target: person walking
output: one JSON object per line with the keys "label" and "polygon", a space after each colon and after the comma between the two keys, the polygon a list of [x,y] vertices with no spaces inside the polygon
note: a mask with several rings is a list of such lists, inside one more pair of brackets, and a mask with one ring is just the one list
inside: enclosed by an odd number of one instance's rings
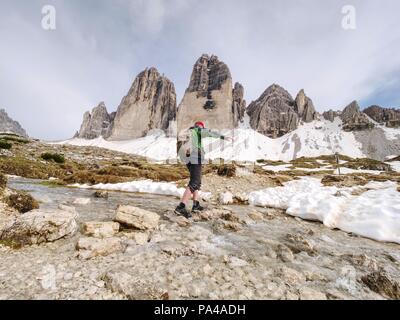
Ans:
{"label": "person walking", "polygon": [[232,141],[232,139],[218,133],[205,128],[204,122],[199,121],[195,123],[194,127],[191,127],[187,133],[187,138],[184,144],[179,151],[181,159],[185,162],[190,174],[190,179],[187,187],[182,197],[180,204],[176,207],[175,212],[177,214],[188,218],[192,217],[191,211],[187,210],[187,205],[190,199],[193,198],[193,203],[192,212],[197,212],[205,210],[200,204],[199,199],[199,192],[201,188],[202,180],[202,167],[204,160],[205,152],[202,143],[202,139],[208,137],[217,138],[228,141]]}

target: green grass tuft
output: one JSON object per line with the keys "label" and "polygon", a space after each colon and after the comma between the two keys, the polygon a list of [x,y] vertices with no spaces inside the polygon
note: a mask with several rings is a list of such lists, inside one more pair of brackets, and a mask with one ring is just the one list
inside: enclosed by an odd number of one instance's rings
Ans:
{"label": "green grass tuft", "polygon": [[9,150],[12,148],[12,144],[6,141],[2,140],[0,140],[0,149],[4,149]]}
{"label": "green grass tuft", "polygon": [[65,158],[64,156],[60,154],[50,153],[43,153],[41,156],[42,159],[46,161],[53,161],[57,163],[61,164],[65,163]]}

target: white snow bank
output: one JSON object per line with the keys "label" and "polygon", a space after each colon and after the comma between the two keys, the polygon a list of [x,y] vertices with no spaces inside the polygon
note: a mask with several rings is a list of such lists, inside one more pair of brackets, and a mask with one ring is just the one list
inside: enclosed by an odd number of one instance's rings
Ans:
{"label": "white snow bank", "polygon": [[388,140],[399,140],[400,138],[400,130],[395,128],[389,128],[385,126],[379,126],[384,132],[385,135]]}
{"label": "white snow bank", "polygon": [[[264,170],[276,172],[293,171],[317,172],[327,170],[334,170],[334,174],[339,174],[339,170],[338,169],[334,169],[331,165],[324,166],[319,168],[305,168],[297,167],[293,169],[290,168],[294,165],[290,164],[287,164],[283,165],[279,165],[275,166],[271,165],[267,165],[262,167]],[[357,169],[352,169],[344,167],[340,167],[340,174],[363,173],[379,175],[382,171],[372,170]]]}
{"label": "white snow bank", "polygon": [[172,137],[167,137],[163,131],[159,130],[160,131],[153,131],[152,134],[145,137],[133,140],[119,141],[108,141],[101,137],[91,140],[74,138],[73,139],[60,142],[57,144],[64,144],[78,146],[87,146],[98,147],[140,156],[159,161],[176,159],[176,138]]}
{"label": "white snow bank", "polygon": [[326,187],[322,185],[319,179],[306,177],[299,180],[287,182],[282,187],[270,188],[250,193],[249,198],[250,204],[258,206],[272,207],[284,209],[290,215],[309,220],[316,220],[320,221],[329,228],[336,228],[380,241],[384,241],[400,243],[400,194],[397,190],[397,184],[393,182],[371,182],[364,187],[369,190],[358,196],[352,195],[351,192],[361,187],[348,188]]}
{"label": "white snow bank", "polygon": [[282,165],[275,165],[277,166],[271,165],[267,165],[262,167],[264,170],[276,172],[286,171],[290,171],[292,169],[288,169],[293,165],[289,164],[286,164]]}
{"label": "white snow bank", "polygon": [[[251,129],[248,117],[237,129],[224,131],[225,135],[236,138],[234,142],[223,141],[218,139],[207,138],[203,140],[206,153],[206,158],[211,160],[222,158],[228,161],[245,161],[254,162],[259,159],[264,159],[289,161],[303,156],[312,157],[323,155],[331,155],[337,152],[341,154],[356,158],[365,156],[361,150],[361,144],[356,141],[353,133],[341,130],[342,122],[338,117],[334,122],[323,120],[314,121],[310,123],[302,124],[299,128],[284,136],[276,139],[269,138]],[[166,136],[160,129],[143,138],[126,141],[109,141],[99,138],[93,140],[75,139],[64,141],[58,143],[82,146],[95,146],[142,156],[159,161],[176,159],[176,138]]]}
{"label": "white snow bank", "polygon": [[14,179],[20,178],[22,177],[15,175],[6,174],[6,177],[12,179],[13,179],[16,178]]}
{"label": "white snow bank", "polygon": [[225,131],[224,134],[235,138],[235,142],[218,141],[208,138],[203,140],[206,152],[206,158],[211,160],[220,158],[233,161],[249,161],[254,162],[259,159],[267,159],[275,161],[281,160],[287,162],[303,156],[308,157],[316,157],[322,155],[332,155],[337,152],[355,158],[363,158],[365,156],[361,150],[362,146],[356,139],[352,132],[345,132],[341,129],[342,121],[337,117],[334,122],[323,120],[319,120],[303,124],[293,131],[277,139],[273,139],[265,136],[251,129],[246,125],[241,125],[239,129]]}
{"label": "white snow bank", "polygon": [[386,163],[389,164],[394,171],[399,172],[400,172],[400,161],[392,161],[394,162],[390,162]]}
{"label": "white snow bank", "polygon": [[280,138],[283,156],[281,160],[286,161],[301,157],[316,157],[322,155],[331,155],[337,152],[354,158],[363,157],[365,156],[361,150],[362,146],[355,138],[354,134],[351,132],[346,132],[342,130],[342,122],[339,118],[335,118],[334,123],[327,120],[319,120],[304,124],[300,126],[294,131]]}
{"label": "white snow bank", "polygon": [[[122,183],[110,184],[100,184],[92,185],[82,184],[73,184],[72,187],[75,187],[87,189],[92,189],[114,191],[119,191],[137,193],[142,193],[173,196],[181,198],[186,188],[178,188],[174,183],[160,182],[156,182],[149,180],[142,180],[140,181],[135,181]],[[211,197],[211,193],[200,192],[200,197],[207,199]]]}
{"label": "white snow bank", "polygon": [[327,170],[333,170],[331,166],[326,166],[318,168],[310,168],[294,167],[292,170],[293,165],[291,164],[288,164],[284,165],[279,165],[275,166],[271,165],[263,166],[262,168],[267,171],[279,172],[290,171],[298,171],[313,172],[317,172]]}
{"label": "white snow bank", "polygon": [[[340,167],[340,173],[343,174],[361,173],[372,174],[374,175],[378,175],[383,172],[381,171],[375,170],[357,169],[353,169],[345,167]],[[339,174],[339,169],[335,169],[335,174]]]}

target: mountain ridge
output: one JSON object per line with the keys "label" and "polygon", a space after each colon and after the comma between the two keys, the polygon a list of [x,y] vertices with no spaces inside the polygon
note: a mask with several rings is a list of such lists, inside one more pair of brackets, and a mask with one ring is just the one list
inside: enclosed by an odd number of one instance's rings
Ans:
{"label": "mountain ridge", "polygon": [[[277,84],[270,85],[259,97],[248,105],[244,98],[245,88],[237,81],[233,86],[233,79],[228,66],[215,55],[203,54],[194,64],[188,87],[179,104],[176,103],[176,95],[173,82],[159,73],[155,67],[147,68],[137,76],[127,95],[123,98],[116,112],[107,115],[106,111],[98,112],[103,115],[98,119],[89,121],[89,114],[85,113],[81,128],[77,136],[81,138],[96,138],[100,135],[106,139],[115,140],[126,140],[143,137],[154,129],[160,129],[170,135],[178,134],[188,128],[196,121],[203,120],[209,128],[218,130],[238,128],[243,119],[245,114],[249,114],[251,127],[258,132],[272,138],[278,138],[294,130],[302,123],[309,123],[322,117],[331,121],[338,116],[344,121],[343,130],[354,131],[372,129],[375,125],[372,120],[390,127],[400,127],[400,112],[394,109],[372,106],[361,111],[357,101],[352,102],[340,111],[329,110],[322,113],[318,113],[312,99],[306,95],[305,90],[301,89],[294,99],[287,90]],[[367,114],[372,107],[375,112]],[[105,122],[105,128],[100,124]],[[162,93],[154,92],[158,90]]]}
{"label": "mountain ridge", "polygon": [[20,124],[19,122],[12,119],[7,113],[5,109],[0,109],[0,133],[10,133],[19,135],[23,137],[28,138],[28,135],[25,130]]}
{"label": "mountain ridge", "polygon": [[[152,139],[145,138],[156,129],[169,137],[179,137],[196,121],[204,121],[209,129],[221,131],[230,131],[242,128],[244,123],[248,122],[248,130],[252,129],[256,133],[271,139],[284,139],[288,136],[290,141],[280,148],[283,154],[293,144],[300,152],[293,152],[294,158],[298,153],[307,156],[307,152],[301,152],[302,147],[307,149],[309,153],[319,155],[320,152],[314,152],[312,147],[308,147],[301,134],[308,135],[315,149],[319,148],[325,152],[337,152],[324,143],[334,138],[339,150],[342,148],[339,139],[345,139],[352,147],[343,147],[351,153],[351,149],[363,151],[355,152],[356,156],[371,156],[380,160],[392,153],[400,153],[400,136],[395,129],[400,127],[400,111],[390,108],[372,106],[362,110],[357,101],[353,101],[339,111],[330,110],[319,114],[311,97],[307,96],[305,90],[301,89],[294,98],[285,88],[275,83],[267,87],[259,97],[248,105],[244,98],[245,88],[237,81],[234,85],[229,67],[215,55],[203,54],[194,64],[188,86],[181,101],[177,104],[173,82],[158,72],[156,68],[147,68],[137,76],[131,88],[112,117],[103,107],[98,120],[86,113],[84,119],[89,125],[82,125],[80,131],[87,132],[76,137],[83,138],[92,137],[96,139],[100,137],[110,141],[127,141],[139,139],[153,143]],[[328,130],[331,136],[315,133],[322,124],[321,130]],[[258,141],[262,144],[271,144],[268,141],[259,137]],[[162,136],[157,132],[158,140]],[[375,147],[370,141],[379,145]],[[303,141],[301,147],[298,141]],[[325,141],[318,142],[318,138]]]}

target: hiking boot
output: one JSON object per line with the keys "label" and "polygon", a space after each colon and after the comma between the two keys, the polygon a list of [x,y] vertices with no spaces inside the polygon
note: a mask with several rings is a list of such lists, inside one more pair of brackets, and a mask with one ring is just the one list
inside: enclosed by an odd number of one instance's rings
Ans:
{"label": "hiking boot", "polygon": [[192,215],[186,208],[185,204],[181,203],[177,208],[176,206],[175,213],[175,214],[183,216],[188,219],[192,217]]}
{"label": "hiking boot", "polygon": [[192,212],[200,212],[205,210],[205,208],[200,205],[199,201],[194,201],[192,209]]}

